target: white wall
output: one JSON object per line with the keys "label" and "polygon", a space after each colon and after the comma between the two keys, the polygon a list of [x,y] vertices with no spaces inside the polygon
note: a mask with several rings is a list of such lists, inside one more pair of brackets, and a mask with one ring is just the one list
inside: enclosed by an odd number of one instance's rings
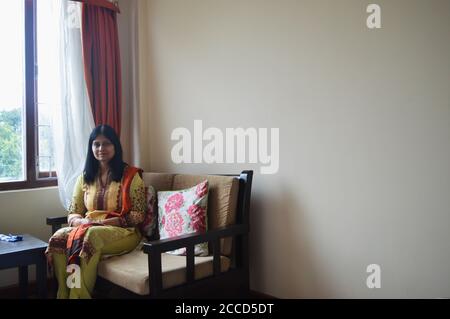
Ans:
{"label": "white wall", "polygon": [[[151,133],[149,139],[152,171],[220,173],[237,172],[248,167],[255,170],[251,217],[251,288],[277,297],[369,297],[450,297],[450,236],[448,230],[450,223],[450,58],[450,2],[446,0],[417,0],[375,1],[382,7],[382,30],[369,30],[366,26],[366,6],[374,1],[334,0],[149,0],[147,16],[150,53],[148,57],[150,82],[141,84],[152,96],[149,122]],[[188,127],[192,132],[194,119],[202,119],[205,128],[280,127],[280,169],[276,175],[259,175],[259,165],[205,164],[174,164],[171,160],[171,131],[177,127]],[[370,290],[366,286],[366,266],[373,263],[380,264],[382,271],[382,288]]]}
{"label": "white wall", "polygon": [[[0,233],[5,234],[11,233],[16,234],[30,234],[46,242],[51,235],[51,227],[46,225],[46,217],[57,216],[63,216],[66,214],[64,209],[59,200],[59,196],[57,187],[50,187],[39,189],[0,192]],[[17,269],[8,269],[6,270],[0,270],[0,288],[18,283],[18,273]],[[29,272],[30,281],[35,279],[34,265]]]}

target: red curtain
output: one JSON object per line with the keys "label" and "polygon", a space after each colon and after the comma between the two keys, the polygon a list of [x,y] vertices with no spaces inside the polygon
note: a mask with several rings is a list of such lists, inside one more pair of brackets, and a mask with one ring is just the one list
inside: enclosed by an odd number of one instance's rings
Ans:
{"label": "red curtain", "polygon": [[121,101],[122,97],[121,78],[121,70],[117,23],[117,16],[118,8],[106,0],[86,0],[82,1],[82,30],[83,52],[85,75],[88,93],[93,113],[94,120],[96,125],[107,124],[114,128],[120,137],[121,127]]}

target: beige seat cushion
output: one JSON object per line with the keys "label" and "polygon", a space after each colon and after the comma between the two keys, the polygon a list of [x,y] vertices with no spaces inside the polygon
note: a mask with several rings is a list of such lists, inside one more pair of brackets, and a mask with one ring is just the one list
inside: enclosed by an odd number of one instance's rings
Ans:
{"label": "beige seat cushion", "polygon": [[[148,255],[139,250],[135,250],[125,255],[117,256],[101,261],[98,266],[98,275],[108,280],[113,283],[140,295],[145,295],[149,294],[149,284]],[[177,256],[163,253],[161,256],[162,270],[162,280],[163,288],[168,288],[180,285],[186,282],[186,256]],[[195,257],[195,279],[201,279],[213,275],[213,256]],[[230,263],[230,259],[221,255],[221,272],[229,271]]]}
{"label": "beige seat cushion", "polygon": [[[237,201],[239,188],[239,182],[236,177],[228,176],[202,175],[197,175],[179,174],[174,176],[172,188],[175,190],[189,188],[207,179],[209,184],[208,205],[208,223],[209,229],[214,229],[235,224],[236,220]],[[232,238],[226,238],[221,241],[221,255],[230,256],[232,244]]]}

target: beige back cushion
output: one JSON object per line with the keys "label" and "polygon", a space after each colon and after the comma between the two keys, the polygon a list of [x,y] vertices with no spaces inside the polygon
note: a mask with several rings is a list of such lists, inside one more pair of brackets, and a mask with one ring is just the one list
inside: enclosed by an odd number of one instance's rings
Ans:
{"label": "beige back cushion", "polygon": [[[207,213],[208,215],[208,223],[209,229],[213,229],[234,224],[236,221],[237,199],[238,198],[239,182],[236,177],[226,176],[202,175],[173,174],[153,173],[144,173],[144,182],[148,185],[152,185],[156,191],[173,190],[178,190],[188,188],[194,186],[207,178],[209,184],[208,205]],[[232,242],[232,238],[226,238],[221,240],[221,254],[228,256],[231,254]]]}
{"label": "beige back cushion", "polygon": [[[236,214],[237,202],[239,183],[237,177],[206,175],[191,175],[181,174],[179,175],[175,175],[173,182],[173,190],[183,189],[191,187],[206,179],[207,179],[209,184],[208,205],[207,213],[208,215],[208,223],[209,229],[213,229],[234,224],[236,221]],[[221,240],[221,251],[222,255],[229,256],[231,252],[232,238],[226,238]]]}
{"label": "beige back cushion", "polygon": [[175,175],[174,174],[158,173],[143,173],[143,178],[145,185],[149,186],[150,185],[154,187],[156,192],[161,191],[172,190],[173,179]]}

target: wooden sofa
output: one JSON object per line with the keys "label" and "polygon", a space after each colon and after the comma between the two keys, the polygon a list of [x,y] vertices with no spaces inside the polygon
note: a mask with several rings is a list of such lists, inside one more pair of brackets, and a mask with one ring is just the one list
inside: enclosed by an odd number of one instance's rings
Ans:
{"label": "wooden sofa", "polygon": [[[120,297],[169,298],[237,298],[247,297],[249,293],[249,253],[248,249],[249,211],[253,171],[244,171],[239,175],[199,175],[152,173],[144,173],[143,177],[146,185],[152,185],[156,191],[184,189],[193,186],[206,179],[209,183],[208,208],[208,231],[204,233],[192,233],[168,239],[145,242],[138,248],[124,255],[109,258],[99,262],[96,289],[106,292],[113,290],[121,292]],[[208,242],[210,255],[205,257],[194,256],[194,244]],[[68,221],[66,217],[48,217],[47,224],[52,226],[53,233]],[[185,247],[187,251],[186,257],[171,255],[164,252]],[[102,292],[101,296],[109,295]]]}

